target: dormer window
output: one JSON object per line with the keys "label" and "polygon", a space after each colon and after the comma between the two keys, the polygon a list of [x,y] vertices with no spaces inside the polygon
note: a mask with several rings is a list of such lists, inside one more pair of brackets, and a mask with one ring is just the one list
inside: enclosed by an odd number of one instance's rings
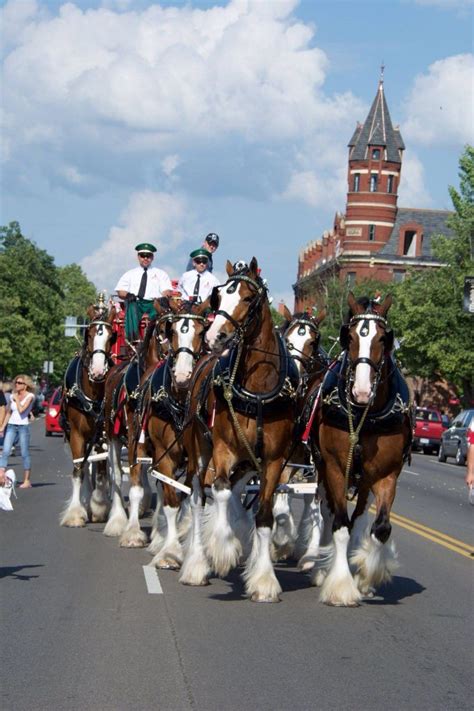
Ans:
{"label": "dormer window", "polygon": [[361,174],[357,173],[355,175],[354,173],[353,186],[353,190],[354,192],[358,192],[360,189],[360,175]]}
{"label": "dormer window", "polygon": [[379,160],[380,158],[380,149],[377,148],[372,150],[372,159],[375,160]]}
{"label": "dormer window", "polygon": [[377,188],[378,178],[377,174],[371,174],[370,177],[370,186],[369,188],[370,192],[377,192]]}

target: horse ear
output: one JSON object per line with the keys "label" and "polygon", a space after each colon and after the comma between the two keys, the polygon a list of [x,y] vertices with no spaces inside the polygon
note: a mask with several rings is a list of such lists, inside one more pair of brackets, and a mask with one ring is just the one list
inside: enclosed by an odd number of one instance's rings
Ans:
{"label": "horse ear", "polygon": [[357,314],[360,314],[364,312],[364,307],[360,304],[357,301],[352,291],[350,291],[348,295],[348,304],[351,312],[353,316]]}
{"label": "horse ear", "polygon": [[379,305],[376,306],[375,309],[381,316],[386,317],[386,315],[388,311],[392,304],[393,300],[392,294],[388,294],[385,298],[383,302]]}
{"label": "horse ear", "polygon": [[226,271],[229,277],[233,272],[233,267],[232,263],[228,260],[227,259],[226,266]]}
{"label": "horse ear", "polygon": [[90,304],[87,309],[86,313],[90,320],[93,321],[96,317],[96,308],[94,304]]}
{"label": "horse ear", "polygon": [[161,297],[154,300],[154,306],[155,310],[160,317],[170,310],[170,304],[169,300],[165,297]]}
{"label": "horse ear", "polygon": [[249,271],[255,276],[259,275],[258,274],[258,263],[256,258],[254,257],[253,256],[249,266]]}
{"label": "horse ear", "polygon": [[349,324],[345,324],[341,326],[340,331],[339,339],[342,350],[347,350],[349,345]]}
{"label": "horse ear", "polygon": [[282,315],[285,320],[289,322],[290,321],[292,320],[292,315],[288,308],[284,303],[282,306]]}

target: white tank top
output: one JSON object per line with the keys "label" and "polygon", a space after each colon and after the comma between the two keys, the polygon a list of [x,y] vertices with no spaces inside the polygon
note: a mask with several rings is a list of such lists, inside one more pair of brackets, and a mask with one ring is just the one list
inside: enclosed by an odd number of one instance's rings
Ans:
{"label": "white tank top", "polygon": [[30,397],[31,401],[26,409],[21,413],[18,411],[19,410],[15,401],[12,396],[10,402],[11,415],[9,419],[8,423],[14,425],[27,425],[29,422],[28,418],[31,411],[33,407],[35,396],[31,393],[27,393],[23,399],[19,402],[23,406],[27,402]]}

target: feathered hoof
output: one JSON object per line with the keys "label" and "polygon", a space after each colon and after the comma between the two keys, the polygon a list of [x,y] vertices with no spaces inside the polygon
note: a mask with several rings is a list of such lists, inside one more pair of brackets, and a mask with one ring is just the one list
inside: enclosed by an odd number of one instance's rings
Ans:
{"label": "feathered hoof", "polygon": [[152,534],[152,538],[146,550],[153,555],[156,555],[163,547],[165,541],[164,537],[158,533]]}
{"label": "feathered hoof", "polygon": [[147,543],[147,538],[145,533],[139,529],[132,529],[128,530],[125,530],[120,539],[120,547],[131,548],[143,548]]}
{"label": "feathered hoof", "polygon": [[257,592],[254,592],[250,597],[250,602],[263,603],[275,603],[282,602],[278,594],[269,595]]}
{"label": "feathered hoof", "polygon": [[322,587],[322,586],[327,575],[327,571],[322,569],[317,569],[319,570],[316,570],[311,580],[311,585],[317,587]]}
{"label": "feathered hoof", "polygon": [[152,560],[151,565],[154,565],[157,569],[174,570],[179,570],[182,564],[177,560],[170,556],[165,557],[158,555]]}
{"label": "feathered hoof", "polygon": [[81,509],[77,509],[66,511],[63,515],[60,520],[60,525],[65,527],[69,527],[78,528],[85,527],[88,520],[88,516],[86,510],[81,507]]}
{"label": "feathered hoof", "polygon": [[103,534],[108,537],[118,537],[122,535],[128,523],[127,515],[115,517],[108,520],[104,529]]}
{"label": "feathered hoof", "polygon": [[321,589],[320,597],[320,601],[327,605],[339,607],[356,607],[360,604],[362,597],[352,578],[334,580],[330,574],[326,578]]}

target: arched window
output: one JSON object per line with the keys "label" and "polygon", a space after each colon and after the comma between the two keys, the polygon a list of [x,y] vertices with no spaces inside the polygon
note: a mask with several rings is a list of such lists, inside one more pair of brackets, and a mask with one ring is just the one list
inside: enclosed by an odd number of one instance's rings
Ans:
{"label": "arched window", "polygon": [[388,177],[387,184],[387,193],[391,193],[393,192],[394,182],[394,177],[393,175],[389,175]]}
{"label": "arched window", "polygon": [[359,173],[355,173],[353,179],[353,190],[354,192],[358,192],[360,189],[360,175]]}
{"label": "arched window", "polygon": [[377,192],[378,177],[377,174],[373,173],[370,176],[370,192]]}

